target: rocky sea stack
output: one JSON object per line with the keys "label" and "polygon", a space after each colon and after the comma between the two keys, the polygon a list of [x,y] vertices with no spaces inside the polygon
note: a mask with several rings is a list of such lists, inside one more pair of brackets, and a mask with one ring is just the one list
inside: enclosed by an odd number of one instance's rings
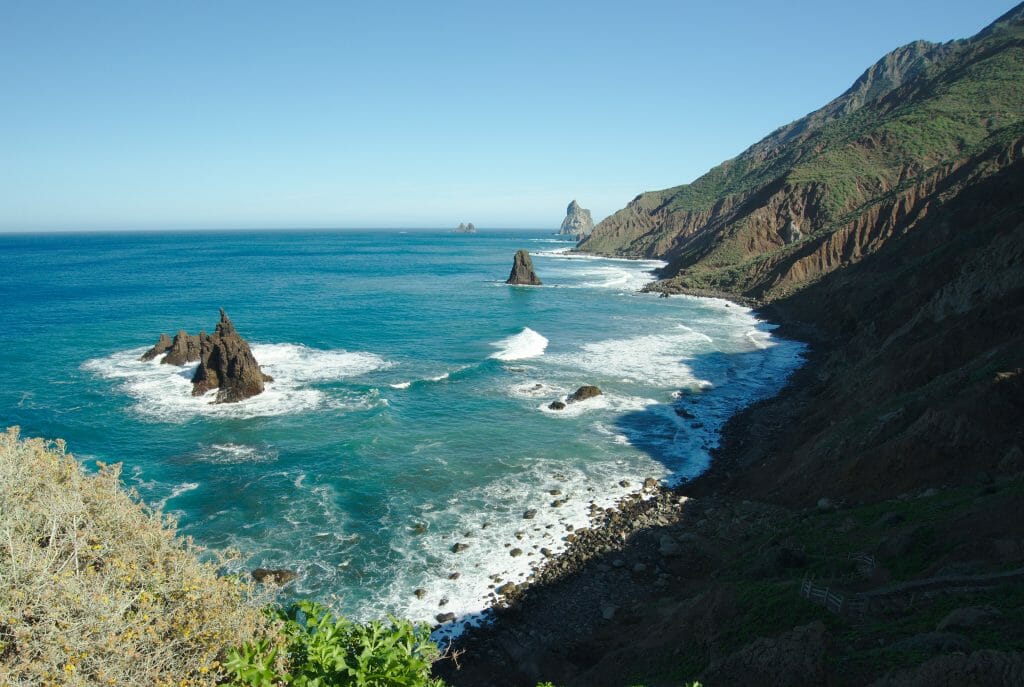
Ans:
{"label": "rocky sea stack", "polygon": [[228,403],[237,402],[264,392],[264,382],[272,381],[271,377],[263,373],[254,357],[248,344],[238,333],[225,311],[221,309],[219,322],[214,333],[208,336],[204,331],[195,336],[179,330],[172,341],[166,334],[161,334],[158,343],[142,356],[140,360],[149,361],[164,353],[161,363],[179,365],[200,361],[192,379],[194,397],[202,395],[215,388],[219,389],[214,403]]}
{"label": "rocky sea stack", "polygon": [[562,235],[574,235],[578,239],[582,239],[590,235],[594,228],[590,210],[581,207],[575,199],[567,206],[567,214],[561,225],[560,231],[558,233]]}
{"label": "rocky sea stack", "polygon": [[531,285],[538,286],[542,284],[541,280],[537,276],[534,270],[531,258],[527,250],[520,249],[515,253],[513,265],[510,275],[506,283],[514,285]]}

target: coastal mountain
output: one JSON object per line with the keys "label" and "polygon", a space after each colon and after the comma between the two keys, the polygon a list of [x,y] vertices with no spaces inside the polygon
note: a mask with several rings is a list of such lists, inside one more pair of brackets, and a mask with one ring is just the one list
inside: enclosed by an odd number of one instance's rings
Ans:
{"label": "coastal mountain", "polygon": [[[536,573],[536,583],[512,590],[493,627],[470,633],[455,646],[461,661],[446,674],[458,687],[532,686],[540,677],[568,687],[673,686],[695,678],[712,685],[1024,685],[1024,455],[1024,49],[1024,5],[1019,5],[972,38],[941,44],[916,42],[885,55],[835,101],[772,134],[690,184],[644,194],[598,225],[578,249],[610,256],[664,259],[669,263],[648,291],[723,296],[757,305],[779,334],[811,342],[808,360],[779,395],[744,409],[727,423],[707,473],[677,488],[610,508],[587,529],[572,532],[568,551]],[[683,390],[674,412],[686,419],[691,391]]]}
{"label": "coastal mountain", "polygon": [[562,223],[558,233],[561,235],[573,235],[579,240],[589,236],[593,230],[594,226],[590,210],[581,207],[575,199],[567,207],[566,216]]}
{"label": "coastal mountain", "polygon": [[716,291],[774,301],[874,252],[891,239],[910,231],[943,199],[1019,160],[1024,132],[1024,89],[1020,88],[1024,11],[1019,5],[973,38],[940,44],[918,41],[893,51],[871,66],[846,92],[822,108],[782,128],[689,184],[639,195],[625,207],[600,223],[579,249],[619,257],[661,258],[670,262],[662,288]]}
{"label": "coastal mountain", "polygon": [[940,44],[917,42],[894,51],[869,68],[846,93],[821,109],[781,129],[689,185],[643,194],[599,225],[579,249],[608,255],[663,258],[670,263],[651,291],[719,294],[758,302],[791,333],[817,344],[818,364],[800,393],[799,412],[782,397],[772,421],[788,428],[765,441],[747,442],[738,463],[767,469],[733,470],[730,474],[758,494],[805,504],[819,498],[823,480],[852,498],[877,498],[897,494],[924,479],[954,481],[970,478],[979,470],[995,470],[1006,455],[1016,455],[1024,442],[1012,418],[1019,408],[1024,358],[1021,329],[1024,280],[1024,242],[1020,190],[1024,185],[1024,8],[1020,4],[973,38]]}

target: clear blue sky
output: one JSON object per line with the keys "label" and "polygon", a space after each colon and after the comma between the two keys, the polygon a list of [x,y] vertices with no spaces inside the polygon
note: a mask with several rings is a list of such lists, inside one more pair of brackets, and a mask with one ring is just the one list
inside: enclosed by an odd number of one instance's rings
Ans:
{"label": "clear blue sky", "polygon": [[889,50],[918,38],[940,41],[969,36],[1014,5],[1010,0],[878,0],[770,3],[722,1],[518,2],[63,2],[10,0],[0,3],[0,230],[292,227],[447,227],[469,220],[483,227],[555,227],[574,197],[601,219],[640,192],[689,182],[778,127],[822,105],[846,89],[863,70]]}

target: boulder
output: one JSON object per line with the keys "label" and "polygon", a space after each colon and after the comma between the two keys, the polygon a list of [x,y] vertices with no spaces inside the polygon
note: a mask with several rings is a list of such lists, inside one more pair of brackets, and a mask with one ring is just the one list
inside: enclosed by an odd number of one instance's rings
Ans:
{"label": "boulder", "polygon": [[564,410],[566,406],[565,402],[559,401],[552,401],[548,406],[549,409],[558,411],[559,410]]}
{"label": "boulder", "polygon": [[449,612],[446,613],[438,613],[435,617],[438,623],[444,623],[456,620],[456,614]]}
{"label": "boulder", "polygon": [[153,359],[159,355],[163,354],[171,347],[172,343],[170,338],[166,333],[161,333],[158,341],[154,346],[141,356],[140,361],[148,361]]}
{"label": "boulder", "polygon": [[568,402],[576,402],[586,400],[590,398],[602,395],[602,391],[597,386],[589,385],[585,385],[580,387],[572,394],[568,397]]}
{"label": "boulder", "polygon": [[217,387],[216,403],[230,403],[240,401],[263,392],[265,382],[273,379],[263,374],[247,343],[237,332],[225,311],[220,309],[221,318],[213,335],[202,337],[199,357],[200,363],[192,379],[194,396],[201,395]]}
{"label": "boulder", "polygon": [[202,332],[198,335],[190,335],[181,329],[175,336],[169,349],[166,356],[160,362],[164,364],[181,365],[199,360],[201,352],[201,341],[208,337]]}
{"label": "boulder", "polygon": [[562,223],[558,233],[562,235],[574,235],[578,240],[590,235],[594,227],[590,211],[580,206],[576,200],[572,200],[567,207],[566,216]]}
{"label": "boulder", "polygon": [[296,572],[285,569],[257,568],[250,572],[254,580],[259,583],[272,583],[282,585],[294,580],[297,576]]}
{"label": "boulder", "polygon": [[515,253],[513,265],[510,275],[506,283],[513,285],[531,285],[538,286],[542,283],[535,273],[530,255],[527,250],[521,249]]}

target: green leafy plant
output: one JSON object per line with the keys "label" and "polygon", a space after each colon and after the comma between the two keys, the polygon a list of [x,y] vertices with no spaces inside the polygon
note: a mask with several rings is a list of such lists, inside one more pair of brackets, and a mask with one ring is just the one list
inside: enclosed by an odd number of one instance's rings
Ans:
{"label": "green leafy plant", "polygon": [[300,687],[443,687],[443,682],[430,677],[430,666],[440,653],[430,638],[428,626],[390,617],[384,622],[357,623],[335,615],[319,603],[303,601],[273,612],[280,624],[280,631],[285,639],[288,670],[277,668],[277,649],[268,642],[251,642],[238,649],[230,650],[225,666],[235,687],[270,687],[283,684]]}

